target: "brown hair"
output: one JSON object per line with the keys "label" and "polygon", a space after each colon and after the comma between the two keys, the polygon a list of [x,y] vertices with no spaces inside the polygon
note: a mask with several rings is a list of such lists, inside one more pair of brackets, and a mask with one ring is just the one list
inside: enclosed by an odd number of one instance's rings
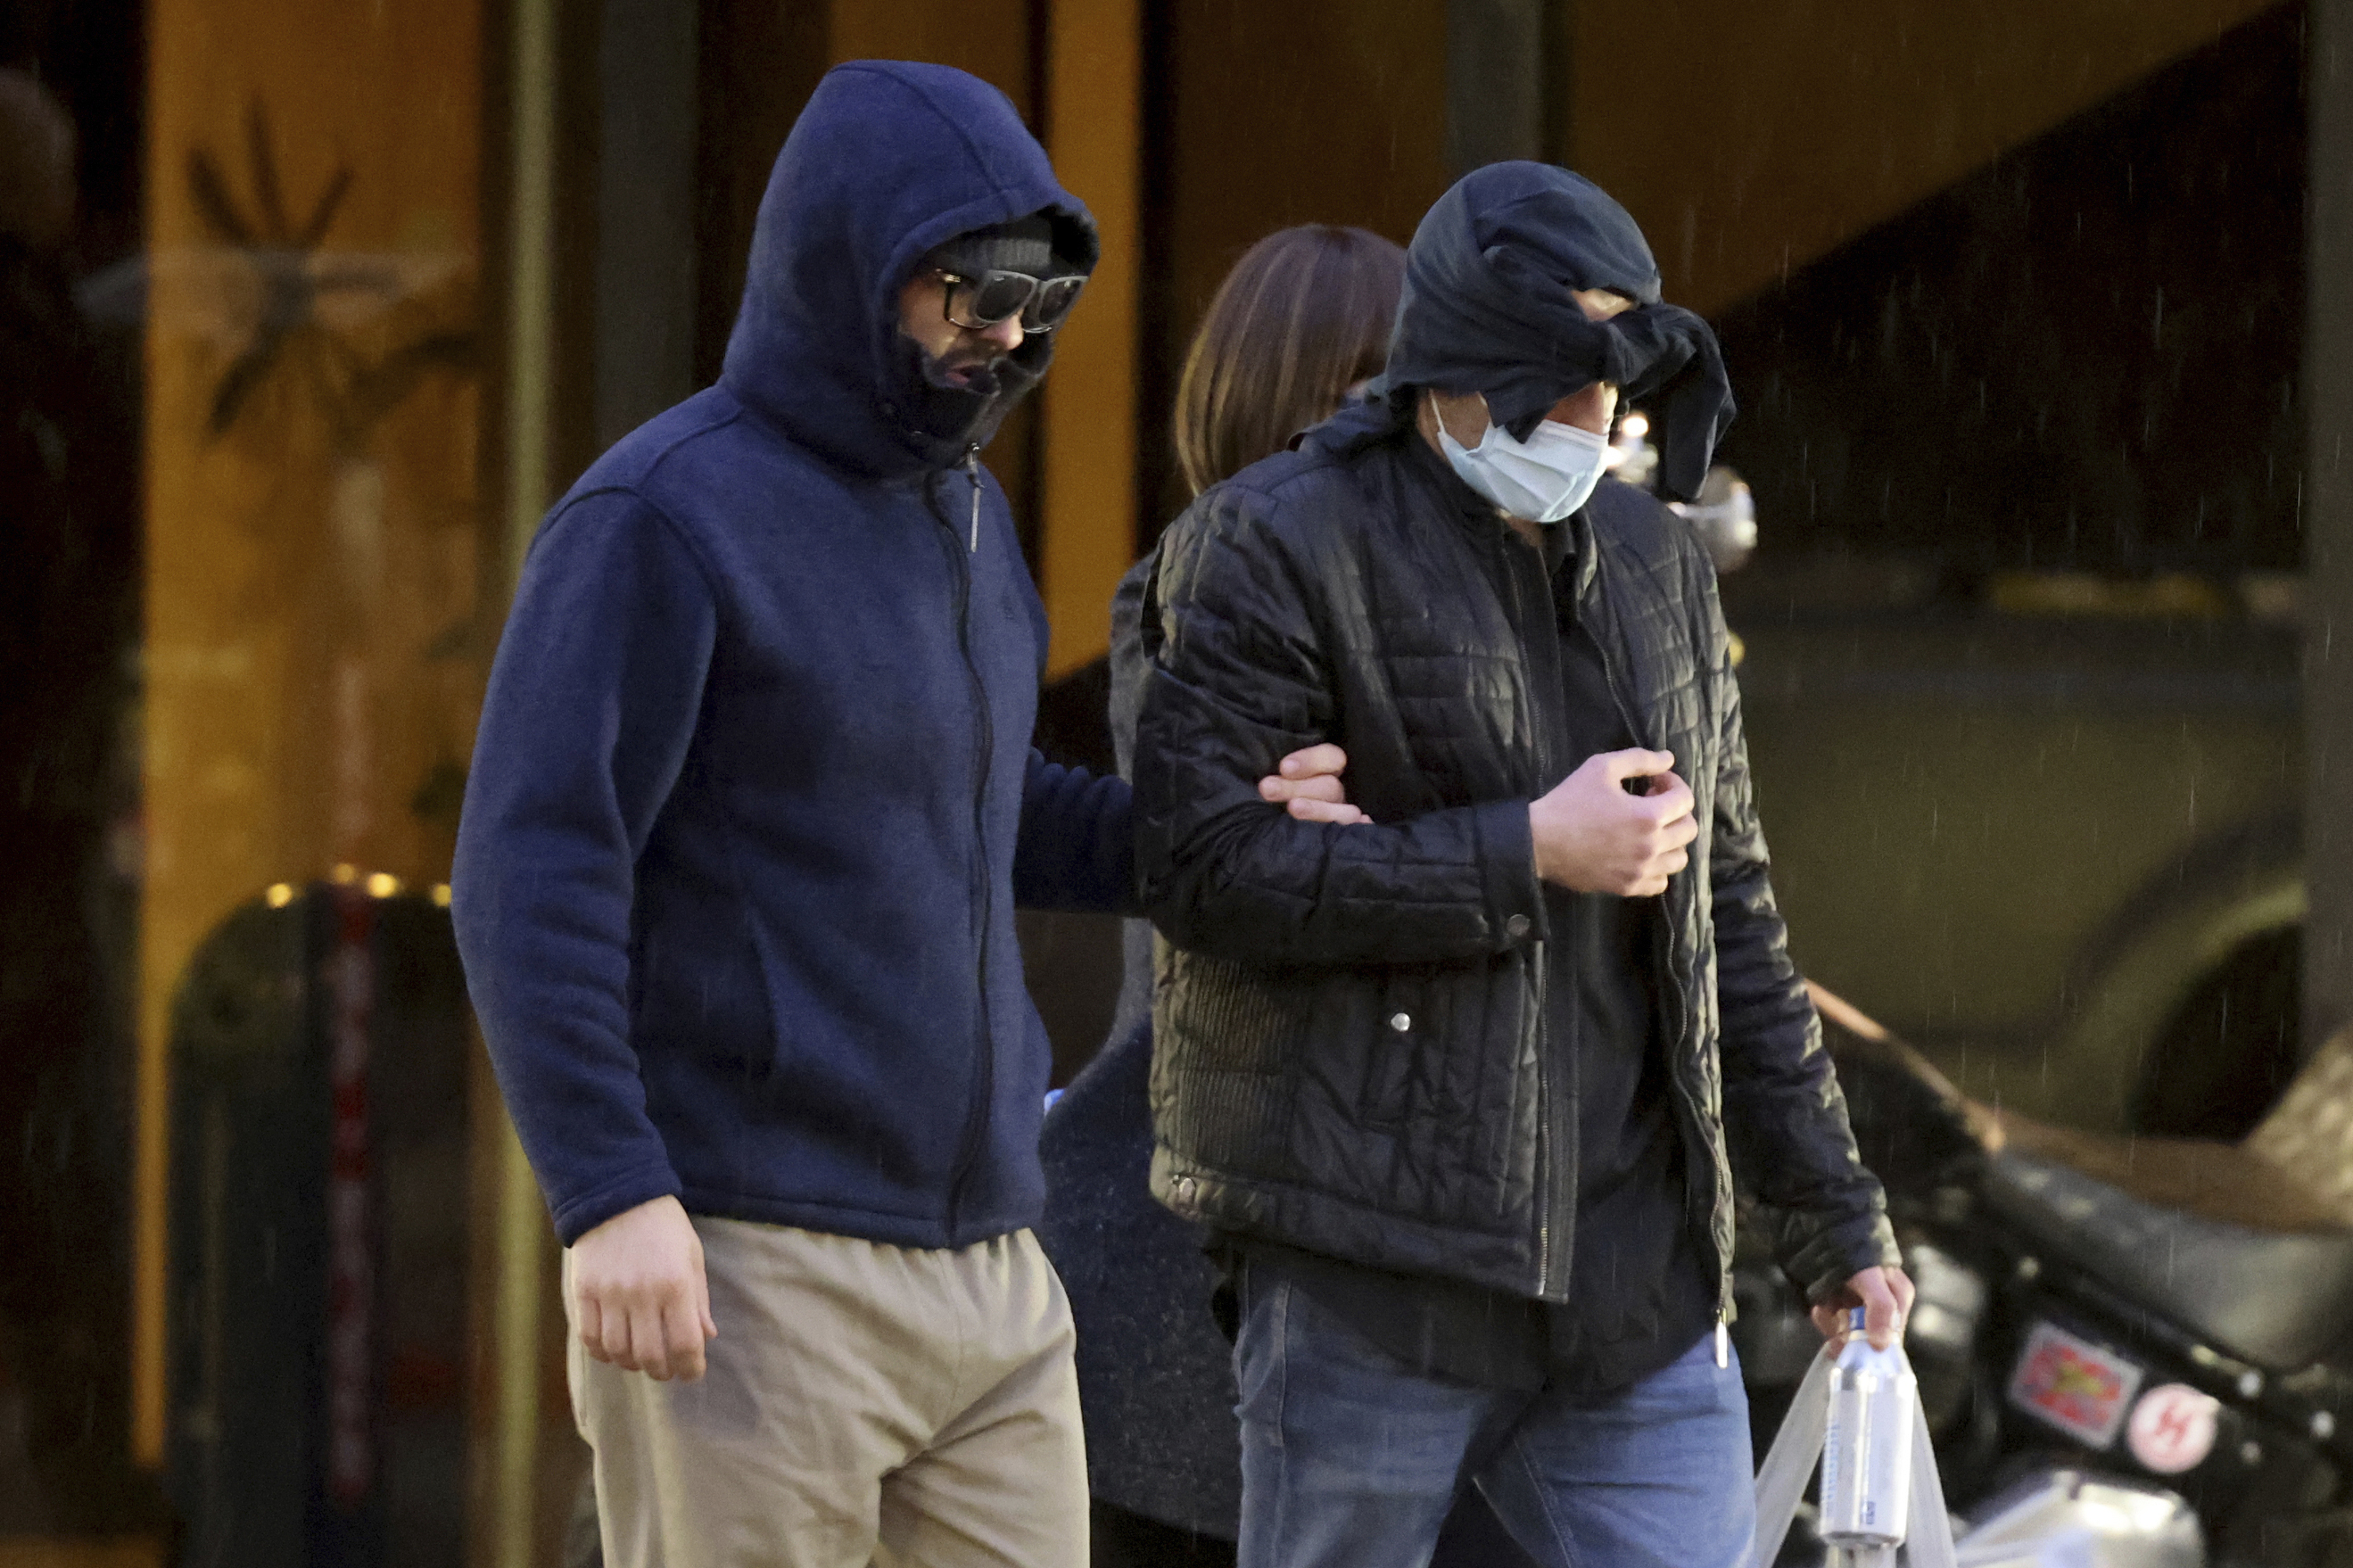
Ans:
{"label": "brown hair", "polygon": [[1279,230],[1250,247],[1220,285],[1187,353],[1176,402],[1173,434],[1183,477],[1194,493],[1286,447],[1293,435],[1333,414],[1351,385],[1379,372],[1385,361],[1404,272],[1405,251],[1395,243],[1360,228],[1310,225]]}

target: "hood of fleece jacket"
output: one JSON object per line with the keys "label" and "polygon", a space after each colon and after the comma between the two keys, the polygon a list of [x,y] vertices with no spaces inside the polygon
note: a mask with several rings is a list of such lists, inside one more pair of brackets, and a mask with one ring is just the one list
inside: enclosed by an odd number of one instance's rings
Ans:
{"label": "hood of fleece jacket", "polygon": [[967,388],[948,387],[924,376],[923,354],[897,328],[897,293],[929,251],[962,233],[1042,213],[1052,222],[1057,258],[1089,271],[1099,257],[1095,227],[1084,206],[1058,184],[1046,155],[1002,92],[960,69],[927,64],[859,60],[836,67],[822,79],[777,157],[756,219],[744,296],[725,355],[722,381],[736,396],[834,463],[875,478],[903,478],[954,464],[987,437],[1047,367],[1055,335],[1028,336],[1020,349]]}

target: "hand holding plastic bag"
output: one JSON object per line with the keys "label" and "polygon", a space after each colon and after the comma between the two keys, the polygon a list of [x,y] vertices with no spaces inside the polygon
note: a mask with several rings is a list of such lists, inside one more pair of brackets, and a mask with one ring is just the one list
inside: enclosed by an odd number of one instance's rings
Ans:
{"label": "hand holding plastic bag", "polygon": [[[1800,1384],[1758,1474],[1756,1485],[1756,1527],[1748,1568],[1770,1568],[1780,1551],[1824,1445],[1829,1422],[1831,1385],[1839,1347],[1834,1343],[1815,1359]],[[1910,1568],[1957,1568],[1957,1555],[1925,1415],[1915,1397],[1911,1402],[1912,1422],[1910,1509],[1901,1553]]]}

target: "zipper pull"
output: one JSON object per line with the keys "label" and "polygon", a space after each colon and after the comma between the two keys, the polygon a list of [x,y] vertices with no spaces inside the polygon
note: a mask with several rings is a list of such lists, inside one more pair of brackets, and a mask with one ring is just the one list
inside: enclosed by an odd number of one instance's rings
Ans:
{"label": "zipper pull", "polygon": [[1729,1362],[1728,1327],[1719,1312],[1715,1331],[1715,1356],[1716,1367],[1727,1370]]}
{"label": "zipper pull", "polygon": [[968,553],[976,554],[980,522],[981,502],[981,489],[977,476],[977,447],[967,448],[964,464],[971,493],[971,515]]}

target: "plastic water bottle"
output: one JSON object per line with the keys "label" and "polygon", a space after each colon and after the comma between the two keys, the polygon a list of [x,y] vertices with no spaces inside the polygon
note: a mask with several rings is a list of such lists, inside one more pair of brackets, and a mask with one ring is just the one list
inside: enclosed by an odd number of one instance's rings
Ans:
{"label": "plastic water bottle", "polygon": [[1836,1552],[1833,1558],[1857,1566],[1890,1564],[1905,1538],[1909,1513],[1917,1385],[1900,1348],[1874,1349],[1863,1335],[1864,1311],[1857,1308],[1852,1317],[1852,1334],[1841,1349],[1830,1378],[1830,1406],[1820,1471],[1820,1534]]}

